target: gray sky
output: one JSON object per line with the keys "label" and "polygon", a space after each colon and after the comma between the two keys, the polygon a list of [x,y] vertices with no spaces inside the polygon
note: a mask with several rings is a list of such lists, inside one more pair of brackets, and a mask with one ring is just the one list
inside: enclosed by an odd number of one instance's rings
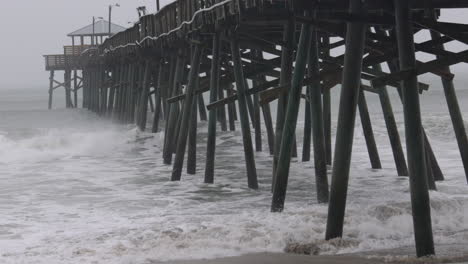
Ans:
{"label": "gray sky", "polygon": [[[71,44],[71,39],[66,34],[92,23],[92,16],[104,16],[107,20],[109,4],[119,3],[122,7],[113,9],[113,22],[127,27],[129,21],[137,21],[136,6],[146,5],[149,11],[155,12],[155,0],[2,0],[2,5],[0,9],[0,33],[2,37],[0,44],[0,89],[34,88],[45,89],[48,85],[48,74],[44,68],[43,54],[54,54],[63,52],[63,45]],[[468,10],[458,10],[456,11],[447,11],[443,13],[443,20],[461,22],[468,21]],[[161,0],[162,6],[171,0]]]}
{"label": "gray sky", "polygon": [[[0,32],[1,36],[0,47],[0,89],[17,88],[44,88],[48,86],[48,73],[45,72],[43,54],[63,54],[63,45],[71,44],[71,39],[65,36],[70,32],[92,23],[92,16],[108,18],[108,5],[118,3],[122,7],[113,9],[113,22],[126,27],[129,21],[139,20],[135,7],[146,5],[149,11],[154,12],[156,8],[155,0],[2,0],[0,11]],[[162,5],[169,2],[169,0],[161,0]]]}

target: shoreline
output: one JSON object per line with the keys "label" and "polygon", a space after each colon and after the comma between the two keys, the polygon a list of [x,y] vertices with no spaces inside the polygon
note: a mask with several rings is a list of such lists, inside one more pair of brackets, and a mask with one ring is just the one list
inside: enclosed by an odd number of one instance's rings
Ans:
{"label": "shoreline", "polygon": [[303,264],[311,264],[315,263],[326,264],[347,264],[351,263],[368,264],[388,263],[393,264],[428,263],[441,263],[464,264],[468,263],[468,256],[457,257],[450,259],[444,257],[426,258],[414,258],[416,257],[400,258],[397,256],[383,256],[339,255],[320,255],[316,256],[281,253],[258,253],[254,254],[250,254],[234,257],[228,257],[212,259],[191,260],[160,262],[150,262],[154,264],[282,264],[286,263]]}

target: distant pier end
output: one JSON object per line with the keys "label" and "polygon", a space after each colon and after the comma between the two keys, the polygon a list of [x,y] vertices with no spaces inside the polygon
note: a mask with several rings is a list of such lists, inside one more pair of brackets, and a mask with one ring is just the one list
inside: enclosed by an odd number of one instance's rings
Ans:
{"label": "distant pier end", "polygon": [[[82,68],[83,69],[81,56],[84,51],[103,43],[105,39],[117,33],[125,30],[125,28],[109,22],[104,20],[100,20],[81,28],[66,35],[72,39],[71,45],[63,46],[63,54],[44,55],[45,61],[45,69],[50,72],[49,97],[48,108],[52,110],[53,96],[54,90],[63,87],[65,90],[65,99],[66,107],[69,108],[78,107],[78,92],[83,86]],[[63,81],[56,80],[55,71],[64,71],[64,76]],[[73,100],[71,96],[73,92]]]}

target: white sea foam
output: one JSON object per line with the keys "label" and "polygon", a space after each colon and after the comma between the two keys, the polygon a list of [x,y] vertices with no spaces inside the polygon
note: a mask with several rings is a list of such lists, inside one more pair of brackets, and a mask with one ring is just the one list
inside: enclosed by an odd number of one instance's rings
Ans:
{"label": "white sea foam", "polygon": [[[206,125],[200,125],[198,157],[199,171],[195,176],[183,174],[182,182],[169,182],[172,167],[163,165],[161,160],[162,134],[140,133],[133,127],[113,125],[83,111],[41,112],[42,122],[30,127],[32,113],[19,113],[9,121],[12,126],[2,126],[0,136],[0,263],[149,263],[153,261],[230,256],[253,252],[281,252],[287,244],[292,242],[317,244],[321,254],[333,254],[371,251],[413,246],[414,241],[408,180],[396,175],[384,124],[378,111],[373,112],[374,126],[384,169],[371,171],[360,125],[356,127],[356,133],[343,240],[324,241],[327,206],[316,204],[313,162],[302,163],[295,160],[292,165],[285,212],[276,215],[269,212],[270,201],[271,159],[266,151],[256,155],[260,186],[259,192],[247,189],[240,132],[218,132],[215,185],[202,184],[206,139]],[[468,241],[468,189],[448,116],[438,108],[425,118],[425,126],[447,180],[438,184],[439,192],[431,192],[432,221],[437,245],[460,245]],[[397,121],[401,124],[403,116],[397,115]]]}

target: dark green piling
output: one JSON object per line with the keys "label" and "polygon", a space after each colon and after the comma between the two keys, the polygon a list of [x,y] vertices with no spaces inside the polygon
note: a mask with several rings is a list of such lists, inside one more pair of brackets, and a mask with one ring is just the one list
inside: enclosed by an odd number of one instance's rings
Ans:
{"label": "dark green piling", "polygon": [[[405,156],[403,150],[397,125],[395,119],[391,102],[387,91],[387,87],[383,86],[377,88],[380,101],[382,108],[383,115],[386,126],[393,155],[398,175],[401,176],[408,176],[408,171]],[[383,71],[380,64],[373,67],[373,68],[379,71]]]}
{"label": "dark green piling", "polygon": [[[168,106],[169,110],[165,132],[163,154],[163,160],[164,164],[172,164],[173,144],[173,137],[175,137],[174,133],[177,125],[177,121],[179,113],[179,107],[178,103],[173,103]],[[184,55],[182,50],[179,50],[177,54],[176,59],[172,84],[172,91],[171,96],[176,96],[180,88],[182,77],[182,72],[185,64],[185,60]]]}
{"label": "dark green piling", "polygon": [[[196,45],[194,49],[192,58],[191,62],[191,66],[189,74],[189,79],[187,87],[185,94],[184,107],[183,105],[181,116],[182,114],[181,120],[174,164],[171,179],[173,181],[180,181],[186,148],[189,125],[191,117],[192,104],[194,103],[194,92],[199,73],[199,69],[201,56],[202,52],[202,48],[200,45]],[[167,131],[170,133],[174,133],[174,131]]]}
{"label": "dark green piling", "polygon": [[[324,125],[322,107],[322,100],[320,80],[316,79],[309,87],[310,112],[313,140],[315,173],[317,194],[317,199],[319,203],[327,203],[329,200],[329,187],[327,175],[326,144],[324,132]],[[319,61],[319,48],[317,35],[317,31],[313,29],[311,36],[311,44],[308,57],[309,61],[308,74],[312,76],[318,75],[320,70]]]}
{"label": "dark green piling", "polygon": [[[424,144],[424,138],[422,128],[417,79],[416,75],[402,81],[402,91],[403,95],[408,163],[410,182],[411,197],[413,221],[415,236],[417,256],[419,257],[433,255],[435,254],[432,230],[430,204],[426,173],[426,166],[424,157],[425,153]],[[396,33],[398,45],[400,68],[402,70],[413,69],[416,65],[413,30],[411,15],[410,2],[403,0],[395,0]]]}
{"label": "dark green piling", "polygon": [[139,122],[138,126],[141,131],[145,131],[147,122],[148,102],[150,86],[151,72],[151,65],[152,65],[150,60],[146,60],[143,67],[144,71],[144,75],[141,86],[141,93],[139,109],[138,108],[139,116]]}
{"label": "dark green piling", "polygon": [[[454,130],[462,161],[463,163],[465,174],[468,183],[468,141],[466,133],[465,125],[462,114],[460,110],[459,104],[456,93],[453,81],[443,78],[441,78],[445,96],[448,107],[449,112]],[[441,37],[440,33],[431,30],[432,39],[437,39]],[[449,73],[451,72],[449,67],[442,67],[441,70],[445,72]],[[436,47],[443,50],[444,50],[443,44],[441,44]]]}
{"label": "dark green piling", "polygon": [[[339,112],[332,175],[332,179],[327,221],[326,236],[327,240],[342,236],[345,212],[351,157],[354,133],[354,128],[361,81],[362,62],[364,51],[366,25],[358,22],[347,22],[346,46],[346,50],[345,54]],[[359,0],[351,0],[349,11],[350,15],[366,15],[362,8],[363,3]]]}
{"label": "dark green piling", "polygon": [[[189,128],[188,142],[187,159],[187,174],[192,175],[196,174],[196,156],[197,134],[197,127],[198,117],[197,108],[199,97],[195,96],[194,95],[192,106]],[[196,89],[198,89],[198,85],[197,84]],[[196,82],[198,83],[198,77]]]}
{"label": "dark green piling", "polygon": [[[293,56],[295,37],[295,23],[293,19],[289,19],[287,23],[284,27],[283,34],[283,38],[284,44],[282,47],[281,61],[281,65],[280,86],[290,85],[291,81],[293,62]],[[280,145],[282,139],[285,114],[285,106],[287,102],[287,95],[283,94],[278,96],[277,107],[276,125],[275,134],[275,138],[274,151],[273,164],[272,191],[276,182],[276,168],[278,164],[279,160]]]}
{"label": "dark green piling", "polygon": [[307,52],[310,47],[311,29],[311,24],[303,24],[302,27],[297,51],[295,67],[290,90],[288,96],[288,101],[286,109],[286,113],[284,123],[283,133],[281,137],[281,142],[276,171],[276,181],[273,187],[273,195],[271,209],[272,212],[279,212],[283,211],[287,188],[292,150],[297,122],[302,90],[302,81],[304,78],[307,62]]}
{"label": "dark green piling", "polygon": [[382,169],[382,167],[374,135],[371,121],[367,105],[367,101],[363,90],[361,89],[359,93],[359,99],[358,103],[359,111],[363,132],[365,139],[368,151],[370,161],[372,169]]}
{"label": "dark green piling", "polygon": [[162,103],[162,82],[164,67],[162,60],[159,63],[159,67],[156,74],[155,78],[156,80],[154,90],[155,88],[155,110],[153,116],[153,118],[152,133],[156,133],[159,132],[159,124],[161,116],[161,112],[163,108]]}
{"label": "dark green piling", "polygon": [[54,77],[54,73],[56,73],[52,70],[50,71],[49,84],[49,92],[48,109],[51,110],[52,108],[53,97]]}
{"label": "dark green piling", "polygon": [[[207,149],[205,169],[205,174],[204,183],[214,183],[215,148],[216,150],[216,128],[217,108],[212,108],[209,113],[208,128]],[[219,98],[224,96],[218,96],[219,89],[220,59],[220,34],[216,32],[213,38],[212,53],[211,67],[210,82],[210,103],[214,102]],[[225,122],[225,115],[223,112],[224,118],[224,124]],[[219,91],[223,93],[223,90]]]}
{"label": "dark green piling", "polygon": [[[323,101],[323,114],[324,126],[325,140],[326,152],[327,164],[330,165],[332,164],[332,154],[331,131],[331,97],[330,90],[326,89],[322,91]],[[330,49],[329,51],[330,44],[330,40],[328,36],[323,37],[324,48],[326,49],[325,55],[329,56],[330,54]]]}
{"label": "dark green piling", "polygon": [[231,51],[237,90],[238,97],[239,111],[244,149],[247,172],[248,184],[249,188],[258,189],[258,185],[255,161],[250,130],[249,119],[247,105],[247,95],[245,94],[246,90],[245,83],[246,85],[246,80],[244,76],[238,40],[236,35],[234,31],[231,37]]}

